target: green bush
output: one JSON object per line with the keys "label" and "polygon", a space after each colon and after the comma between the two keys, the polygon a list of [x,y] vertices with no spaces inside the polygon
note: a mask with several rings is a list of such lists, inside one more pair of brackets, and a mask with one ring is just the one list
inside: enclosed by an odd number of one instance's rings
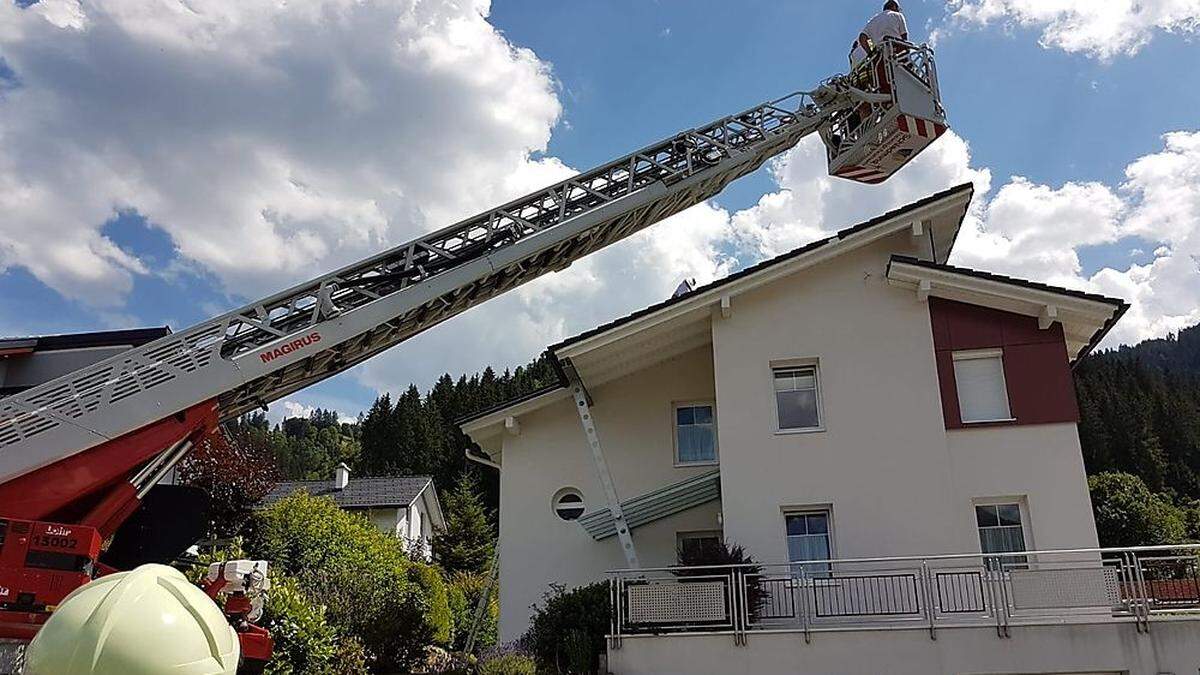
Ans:
{"label": "green bush", "polygon": [[482,662],[479,667],[479,675],[536,675],[537,667],[536,662],[528,656],[515,653],[510,653],[491,658]]}
{"label": "green bush", "polygon": [[306,596],[326,607],[327,620],[347,634],[357,636],[382,672],[410,670],[423,660],[426,648],[440,631],[445,635],[444,618],[450,615],[443,595],[441,604],[434,597],[436,588],[407,556],[400,540],[377,529],[364,517],[343,511],[327,498],[316,498],[298,492],[257,513],[245,546],[252,557],[269,560],[276,571],[294,577]]}
{"label": "green bush", "polygon": [[337,629],[327,621],[325,608],[309,601],[294,579],[280,575],[272,575],[272,585],[261,624],[270,632],[274,642],[274,654],[265,672],[271,675],[323,675],[334,673],[341,675],[357,675],[367,673],[367,660],[361,644],[356,638],[341,635]]}
{"label": "green bush", "polygon": [[[453,649],[459,651],[465,650],[479,598],[486,590],[490,580],[487,575],[459,573],[451,577],[447,586],[449,607],[452,614],[455,630]],[[476,630],[475,646],[479,649],[486,649],[496,644],[498,631],[498,603],[494,587],[485,611]]]}
{"label": "green bush", "polygon": [[559,585],[553,585],[545,597],[544,606],[535,605],[530,627],[523,641],[533,652],[538,662],[547,668],[560,673],[595,673],[599,666],[599,655],[605,650],[605,636],[610,628],[609,586],[607,582],[599,582],[569,590]]}
{"label": "green bush", "polygon": [[451,645],[455,630],[455,618],[449,605],[447,586],[438,569],[426,564],[414,563],[409,571],[409,579],[421,588],[428,604],[426,619],[433,632],[433,640],[436,644],[447,647]]}

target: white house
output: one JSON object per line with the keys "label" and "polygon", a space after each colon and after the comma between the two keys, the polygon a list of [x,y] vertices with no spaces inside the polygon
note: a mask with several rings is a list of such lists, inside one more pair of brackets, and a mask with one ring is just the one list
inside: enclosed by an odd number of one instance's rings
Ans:
{"label": "white house", "polygon": [[[572,586],[609,579],[616,609],[608,660],[612,672],[999,673],[1195,673],[1200,665],[1200,626],[1176,611],[1198,605],[1194,557],[1129,551],[1116,555],[1099,552],[1079,442],[1071,365],[1099,342],[1127,307],[1123,301],[947,265],[973,192],[963,184],[553,345],[548,351],[562,371],[562,383],[461,422],[464,429],[500,470],[501,633],[509,641],[525,632],[531,607],[553,582]],[[763,565],[760,570],[722,568],[681,581],[676,550],[719,538],[742,545]]]}
{"label": "white house", "polygon": [[336,468],[333,480],[315,481],[285,481],[278,484],[259,504],[260,509],[298,491],[304,491],[314,496],[328,496],[343,510],[364,514],[380,529],[404,540],[408,549],[426,561],[432,560],[431,544],[434,531],[445,527],[444,518],[432,479],[428,476],[362,477],[351,479],[350,469],[343,463]]}

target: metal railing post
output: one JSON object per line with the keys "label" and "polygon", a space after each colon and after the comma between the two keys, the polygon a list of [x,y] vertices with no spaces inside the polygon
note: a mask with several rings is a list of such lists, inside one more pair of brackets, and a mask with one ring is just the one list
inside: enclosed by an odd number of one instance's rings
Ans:
{"label": "metal railing post", "polygon": [[936,640],[935,611],[933,597],[933,582],[930,569],[927,560],[921,560],[920,576],[925,598],[925,607],[931,640]]}
{"label": "metal railing post", "polygon": [[1123,585],[1122,600],[1135,619],[1135,628],[1138,633],[1143,633],[1141,615],[1140,598],[1130,552],[1122,552],[1118,558],[1121,568],[1121,574],[1120,578]]}
{"label": "metal railing post", "polygon": [[996,581],[988,570],[987,563],[987,559],[983,557],[981,565],[981,571],[982,577],[986,582],[986,586],[993,615],[996,622],[997,637],[1004,638],[1000,606],[1001,602],[999,596],[996,586]]}
{"label": "metal railing post", "polygon": [[1139,589],[1142,602],[1142,613],[1144,632],[1150,633],[1151,597],[1145,579],[1144,573],[1140,559],[1136,552],[1131,552],[1137,584]]}
{"label": "metal railing post", "polygon": [[800,568],[799,586],[800,592],[800,601],[797,605],[797,610],[800,616],[800,624],[804,629],[804,644],[811,645],[812,641],[811,621],[809,616],[808,577],[804,572],[803,564]]}

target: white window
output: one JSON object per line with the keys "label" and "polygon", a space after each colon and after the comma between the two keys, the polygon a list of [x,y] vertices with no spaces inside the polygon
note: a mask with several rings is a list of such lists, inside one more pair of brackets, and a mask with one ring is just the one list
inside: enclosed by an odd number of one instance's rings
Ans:
{"label": "white window", "polygon": [[675,443],[676,465],[700,464],[711,464],[717,462],[717,437],[713,403],[682,403],[675,405]]}
{"label": "white window", "polygon": [[[832,556],[832,542],[830,534],[830,513],[827,509],[818,511],[790,512],[784,514],[785,520],[788,556],[790,563],[829,560]],[[828,573],[830,569],[829,564],[809,564],[803,566],[805,573],[810,575]]]}
{"label": "white window", "polygon": [[[1018,553],[1027,551],[1021,505],[1020,502],[1000,501],[993,503],[975,503],[975,514],[979,535],[981,552],[986,554]],[[1023,566],[1027,561],[1025,556],[1003,556],[995,559],[1006,567]]]}
{"label": "white window", "polygon": [[778,427],[781,431],[792,430],[815,430],[821,428],[820,407],[817,370],[816,366],[802,366],[798,367],[773,367],[773,375]]}
{"label": "white window", "polygon": [[1001,421],[1012,421],[1003,369],[1002,350],[974,350],[953,353],[953,365],[961,418],[963,423]]}
{"label": "white window", "polygon": [[573,488],[563,488],[556,493],[552,501],[553,510],[558,517],[566,521],[572,521],[577,519],[582,516],[585,510],[585,503],[582,494],[577,490]]}
{"label": "white window", "polygon": [[719,531],[694,531],[677,533],[677,549],[681,559],[691,561],[699,559],[706,550],[715,550],[720,544],[723,534]]}

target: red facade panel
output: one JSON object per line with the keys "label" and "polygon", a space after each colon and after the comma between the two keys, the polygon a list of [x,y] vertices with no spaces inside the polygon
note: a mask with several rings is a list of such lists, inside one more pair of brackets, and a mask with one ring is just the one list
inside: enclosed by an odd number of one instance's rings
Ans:
{"label": "red facade panel", "polygon": [[1040,329],[1036,318],[938,298],[930,298],[929,303],[932,331],[945,425],[948,430],[976,425],[961,422],[952,358],[954,351],[998,348],[1003,350],[1004,373],[1011,412],[1016,421],[990,424],[1037,424],[1078,421],[1078,412],[1069,360],[1061,325],[1056,323],[1046,330]]}

